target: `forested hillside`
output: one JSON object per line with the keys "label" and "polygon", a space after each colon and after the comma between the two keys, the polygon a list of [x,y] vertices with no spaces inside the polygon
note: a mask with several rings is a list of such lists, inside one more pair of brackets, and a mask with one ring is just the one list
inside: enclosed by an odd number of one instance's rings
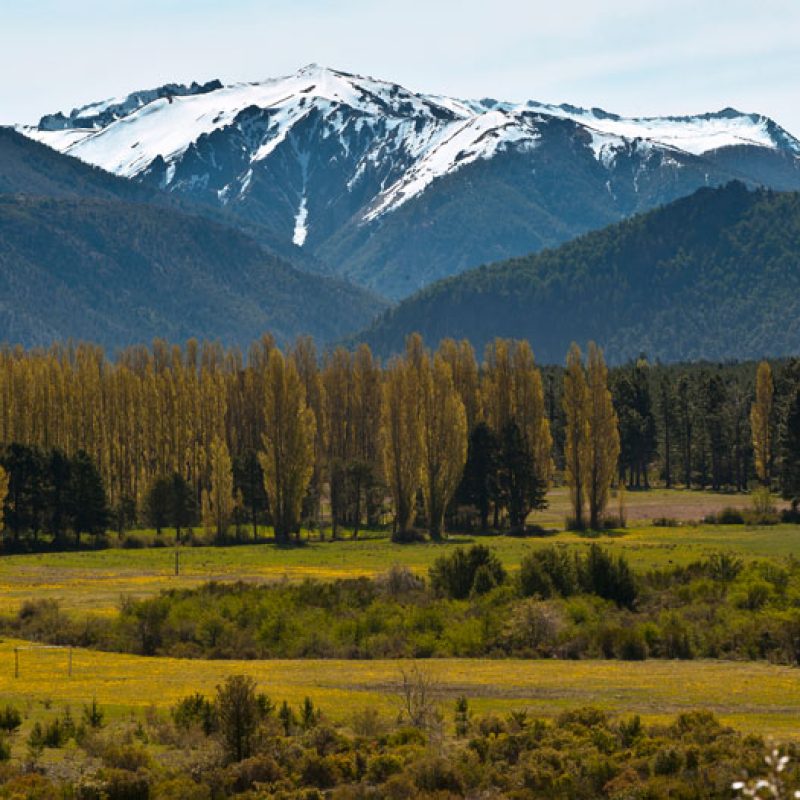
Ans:
{"label": "forested hillside", "polygon": [[311,258],[290,245],[274,244],[265,232],[253,224],[246,232],[230,226],[223,213],[118,177],[28,139],[6,127],[0,129],[0,340],[36,346],[67,338],[91,339],[109,347],[148,341],[157,336],[220,338],[229,343],[246,343],[268,329],[283,340],[308,332],[327,342],[352,332],[354,324],[365,324],[386,305],[380,299],[345,282],[310,276],[293,265],[309,266]]}
{"label": "forested hillside", "polygon": [[267,252],[246,235],[202,218],[150,205],[103,199],[61,199],[0,195],[0,341],[44,346],[58,339],[90,339],[111,347],[148,341],[160,336],[181,339],[197,336],[244,344],[270,330],[281,340],[308,333],[327,341],[341,337],[357,323],[365,324],[382,302],[369,293],[333,279],[307,275]]}
{"label": "forested hillside", "polygon": [[467,338],[478,348],[497,335],[530,340],[541,362],[559,363],[571,340],[597,340],[611,361],[623,361],[642,352],[662,360],[753,358],[791,354],[800,344],[800,194],[750,191],[738,182],[719,189],[706,189],[659,209],[584,236],[557,249],[480,268],[433,285],[388,312],[360,337],[384,354],[401,349],[405,335],[419,330],[429,342],[446,337]]}

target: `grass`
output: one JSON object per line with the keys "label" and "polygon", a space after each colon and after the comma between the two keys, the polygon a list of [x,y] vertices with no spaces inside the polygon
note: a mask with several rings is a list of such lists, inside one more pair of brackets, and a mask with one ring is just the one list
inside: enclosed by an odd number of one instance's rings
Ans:
{"label": "grass", "polygon": [[[181,577],[175,578],[173,549],[110,550],[11,556],[0,559],[0,612],[13,613],[25,599],[57,598],[67,612],[78,615],[113,613],[123,596],[143,597],[168,588],[193,586],[211,580],[277,581],[379,574],[397,562],[423,574],[438,555],[455,545],[481,541],[493,547],[506,566],[513,570],[529,550],[556,544],[576,548],[597,541],[614,552],[623,552],[638,571],[694,561],[717,551],[731,551],[747,558],[784,558],[800,551],[800,525],[764,527],[692,525],[662,529],[651,524],[659,516],[694,520],[728,505],[747,506],[747,499],[709,493],[655,491],[628,494],[629,528],[595,538],[559,531],[529,538],[456,536],[444,544],[393,545],[384,534],[374,533],[359,541],[309,542],[300,547],[281,548],[270,544],[183,549]],[[797,670],[764,664],[711,661],[674,662],[453,660],[424,661],[440,684],[442,698],[449,706],[458,694],[466,694],[476,712],[524,707],[545,717],[586,703],[625,715],[637,713],[650,720],[665,719],[690,708],[707,707],[738,728],[786,738],[799,738],[796,709],[800,706],[800,683]],[[230,673],[251,673],[272,699],[298,703],[308,695],[334,719],[345,721],[358,707],[375,706],[387,714],[396,712],[395,696],[403,661],[300,661],[232,662],[140,657],[75,650],[73,678],[67,678],[65,651],[21,651],[21,678],[13,678],[13,641],[0,642],[0,701],[24,705],[33,717],[49,702],[79,706],[94,697],[114,715],[154,704],[165,708],[195,689],[209,693]],[[566,494],[556,491],[551,498],[551,508],[536,519],[546,529],[560,526],[566,513]]]}
{"label": "grass", "polygon": [[[438,695],[449,718],[454,698],[463,693],[477,712],[502,712],[515,708],[526,708],[536,715],[549,717],[567,709],[589,704],[623,715],[638,714],[650,721],[662,721],[695,707],[711,709],[725,722],[745,730],[787,738],[798,737],[797,709],[800,704],[800,685],[796,670],[756,663],[651,661],[646,662],[590,661],[576,662],[449,659],[418,662],[438,683]],[[150,658],[77,650],[73,653],[73,678],[67,677],[67,651],[21,651],[19,679],[13,677],[15,641],[0,642],[0,702],[13,702],[29,711],[50,703],[55,707],[69,703],[75,711],[94,697],[113,717],[153,705],[163,710],[196,689],[210,695],[227,674],[240,673],[251,674],[274,700],[299,704],[307,695],[335,721],[347,723],[355,710],[372,705],[388,716],[396,714],[401,671],[410,662],[390,661],[217,661]]]}
{"label": "grass", "polygon": [[328,579],[379,574],[400,563],[419,573],[425,573],[435,558],[451,547],[481,541],[493,548],[509,570],[514,570],[528,551],[554,544],[583,548],[595,540],[614,552],[623,552],[637,571],[688,563],[720,551],[735,552],[747,558],[785,558],[800,551],[800,525],[783,525],[764,527],[700,525],[665,528],[636,524],[624,530],[592,537],[566,532],[523,538],[503,536],[453,536],[444,545],[431,543],[403,546],[392,544],[386,535],[355,541],[322,542],[312,541],[298,547],[277,547],[271,544],[218,547],[184,548],[181,553],[181,577],[174,577],[174,552],[172,548],[120,549],[7,556],[0,561],[0,613],[14,613],[24,600],[34,597],[57,599],[65,610],[77,613],[113,614],[123,596],[139,598],[170,588],[196,586],[209,580],[266,582],[310,578]]}

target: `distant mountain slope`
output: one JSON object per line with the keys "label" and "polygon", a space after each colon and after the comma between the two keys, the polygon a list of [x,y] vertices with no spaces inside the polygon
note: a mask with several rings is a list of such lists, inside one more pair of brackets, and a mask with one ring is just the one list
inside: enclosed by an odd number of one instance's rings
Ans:
{"label": "distant mountain slope", "polygon": [[554,250],[477,269],[433,285],[384,314],[361,337],[384,355],[401,348],[405,335],[419,330],[431,344],[444,337],[468,338],[479,350],[494,336],[529,338],[541,362],[562,362],[570,342],[593,339],[604,346],[611,361],[625,360],[641,352],[665,360],[749,358],[784,355],[800,351],[800,194],[748,190],[738,182],[722,188],[700,190],[692,196],[577,239]]}
{"label": "distant mountain slope", "polygon": [[700,187],[724,184],[734,179],[782,190],[800,190],[800,142],[769,118],[730,109],[687,117],[626,118],[597,109],[529,102],[470,101],[414,92],[390,82],[310,65],[294,74],[257,83],[170,85],[43,118],[38,126],[23,129],[26,135],[119,175],[227,213],[244,225],[254,226],[273,249],[296,246],[315,257],[308,267],[336,272],[397,300],[430,283],[487,261],[527,254],[691,193]]}
{"label": "distant mountain slope", "polygon": [[309,332],[323,342],[341,337],[358,323],[366,324],[381,304],[370,294],[339,281],[299,272],[268,253],[247,236],[204,219],[148,205],[101,199],[63,199],[0,195],[0,341],[43,346],[57,339],[88,339],[110,347],[149,341],[158,336],[178,342],[194,336],[245,345],[267,331],[284,340]]}
{"label": "distant mountain slope", "polygon": [[320,266],[311,254],[276,236],[269,230],[254,223],[246,223],[221,209],[197,203],[190,197],[164,192],[159,189],[122,178],[71,156],[64,155],[21,134],[12,128],[0,126],[0,194],[16,193],[37,196],[68,198],[114,199],[129,202],[151,204],[194,215],[201,214],[219,223],[242,230],[257,241],[270,252],[286,260],[293,266],[312,272],[320,272]]}

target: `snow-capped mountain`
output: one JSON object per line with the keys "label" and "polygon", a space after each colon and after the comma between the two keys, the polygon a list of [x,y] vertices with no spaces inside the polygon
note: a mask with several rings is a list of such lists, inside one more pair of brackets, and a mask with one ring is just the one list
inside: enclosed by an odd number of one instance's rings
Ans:
{"label": "snow-capped mountain", "polygon": [[110,172],[227,209],[246,221],[258,222],[315,254],[332,269],[398,299],[436,279],[489,260],[527,253],[688,193],[702,185],[725,183],[733,178],[783,189],[800,188],[800,143],[770,119],[729,109],[699,116],[638,119],[564,105],[461,100],[412,92],[396,84],[311,65],[287,77],[246,84],[170,85],[43,118],[38,127],[20,128],[26,135]]}

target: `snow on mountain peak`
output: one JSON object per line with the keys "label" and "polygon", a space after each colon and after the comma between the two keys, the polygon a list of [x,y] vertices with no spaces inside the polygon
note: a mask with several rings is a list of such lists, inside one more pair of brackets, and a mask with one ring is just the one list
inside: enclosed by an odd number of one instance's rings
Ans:
{"label": "snow on mountain peak", "polygon": [[[626,118],[605,111],[535,102],[509,103],[487,98],[476,101],[416,93],[397,84],[309,63],[293,74],[254,83],[169,85],[74,109],[69,116],[58,114],[43,118],[38,127],[21,129],[23,133],[61,151],[128,178],[141,176],[158,163],[163,169],[162,185],[170,188],[186,153],[211,135],[238,134],[246,160],[216,193],[221,203],[248,192],[256,163],[266,162],[284,143],[295,149],[295,158],[302,159],[302,186],[298,189],[295,242],[304,243],[315,199],[306,196],[308,154],[297,151],[304,124],[320,125],[319,137],[337,141],[342,157],[353,161],[343,186],[350,193],[370,169],[380,176],[379,192],[369,201],[363,219],[370,222],[424,191],[432,182],[479,159],[489,159],[510,149],[537,148],[542,124],[554,119],[568,120],[587,134],[594,157],[608,169],[619,153],[636,144],[697,156],[725,147],[749,145],[786,151],[800,157],[800,142],[767,118],[727,109],[713,113],[686,117]],[[200,174],[184,178],[184,187],[206,186],[209,176]],[[254,115],[261,121],[257,127],[248,123]]]}

